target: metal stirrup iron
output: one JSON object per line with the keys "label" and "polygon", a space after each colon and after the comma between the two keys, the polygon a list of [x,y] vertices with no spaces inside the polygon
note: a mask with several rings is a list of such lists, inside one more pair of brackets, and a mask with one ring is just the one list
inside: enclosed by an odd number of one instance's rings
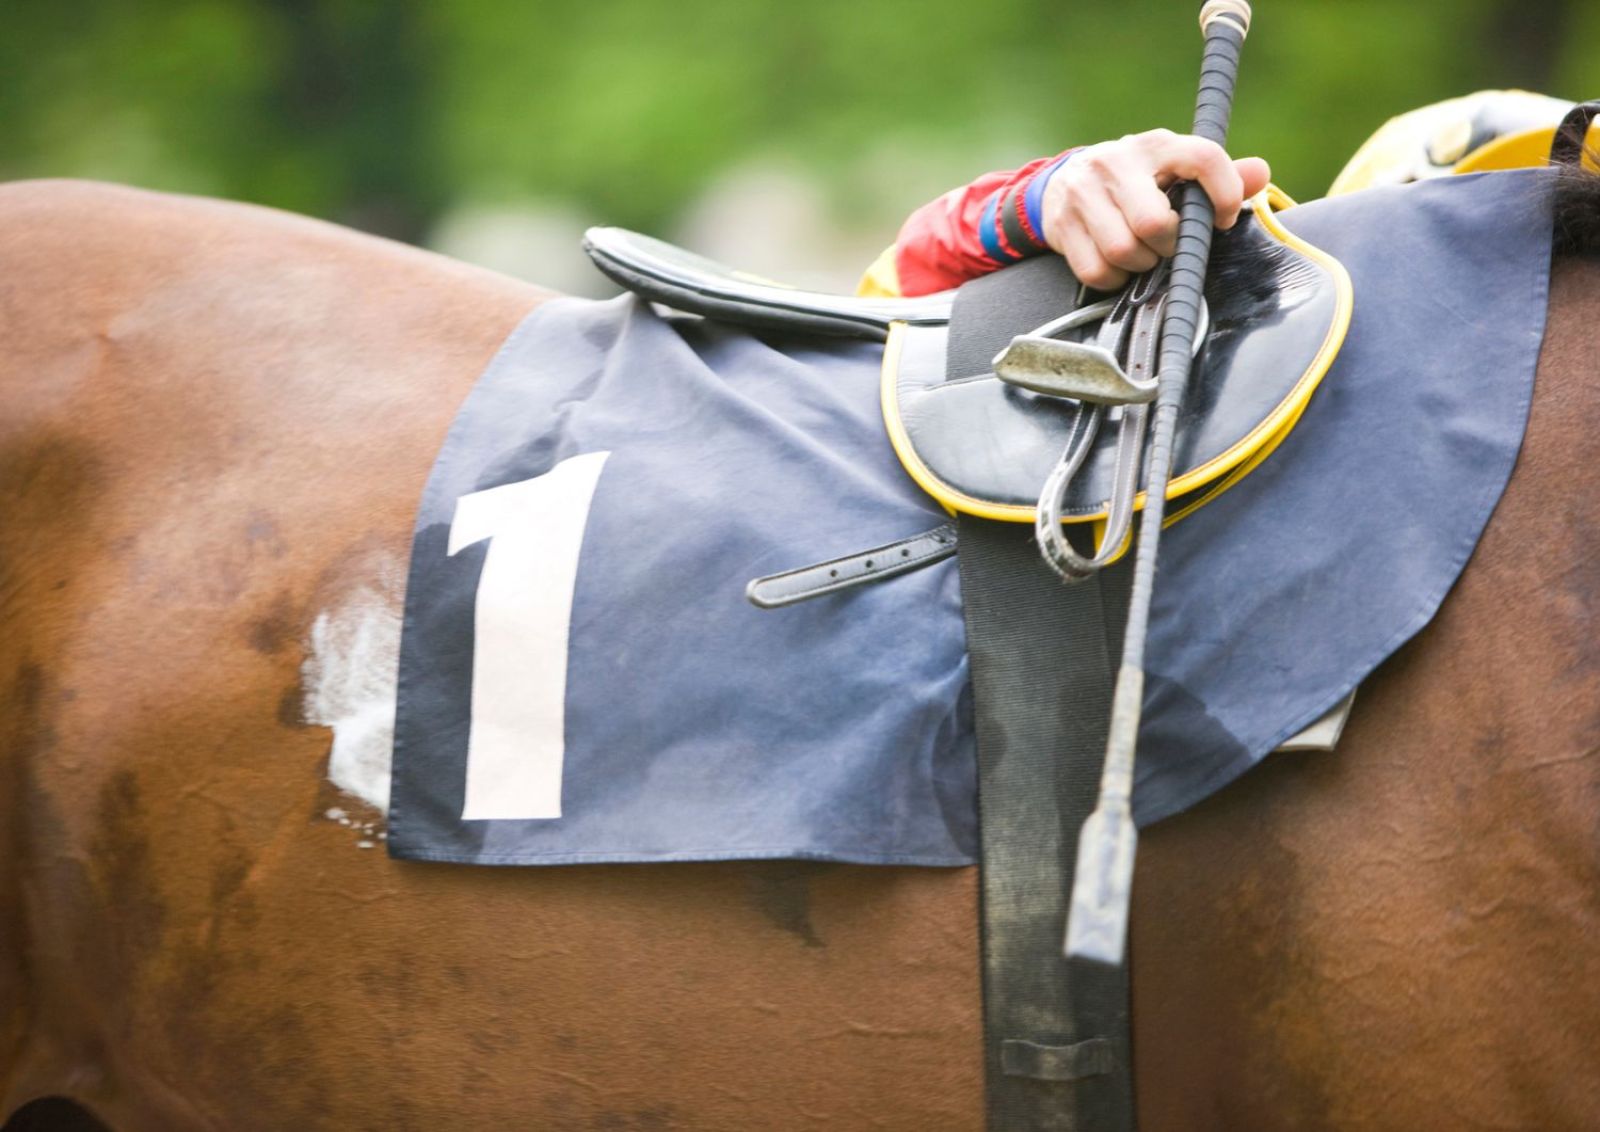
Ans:
{"label": "metal stirrup iron", "polygon": [[[1036,505],[1035,538],[1046,564],[1067,583],[1083,581],[1121,556],[1132,526],[1146,444],[1149,405],[1145,404],[1122,405],[1115,447],[1115,473],[1096,552],[1092,557],[1080,554],[1064,535],[1064,510],[1070,486],[1096,441],[1102,417],[1101,407],[1090,402],[1077,417],[1071,441],[1046,480]],[[1133,314],[1128,357],[1135,376],[1144,369],[1153,373],[1167,296],[1162,290],[1151,301],[1140,304]],[[1193,337],[1193,353],[1198,356],[1207,331],[1208,317],[1202,300],[1199,326]],[[1146,342],[1145,323],[1153,326]]]}
{"label": "metal stirrup iron", "polygon": [[[1130,815],[1135,749],[1143,699],[1143,662],[1156,559],[1171,468],[1176,422],[1188,381],[1213,230],[1214,206],[1201,185],[1191,182],[1183,188],[1178,237],[1161,347],[1146,502],[1139,534],[1122,660],[1113,696],[1109,736],[1097,807],[1082,827],[1065,944],[1066,954],[1120,966],[1125,950],[1137,834]],[[1205,45],[1193,133],[1225,145],[1240,52],[1250,23],[1250,6],[1243,0],[1208,0],[1199,14]]]}

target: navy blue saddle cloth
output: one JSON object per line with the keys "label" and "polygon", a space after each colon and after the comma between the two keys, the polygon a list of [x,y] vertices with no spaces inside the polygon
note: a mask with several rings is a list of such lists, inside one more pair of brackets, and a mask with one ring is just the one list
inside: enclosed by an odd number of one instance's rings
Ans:
{"label": "navy blue saddle cloth", "polygon": [[[949,297],[901,303],[874,333],[824,337],[781,316],[760,327],[669,312],[630,295],[604,303],[565,299],[541,306],[515,331],[466,400],[438,458],[419,511],[406,603],[389,848],[396,856],[499,864],[783,857],[898,864],[967,864],[975,858],[975,770],[960,587],[953,561],[777,610],[756,610],[743,596],[749,578],[922,532],[948,513],[905,469],[886,435],[879,375],[888,323],[948,318]],[[1547,172],[1532,170],[1453,178],[1297,206],[1278,215],[1284,229],[1337,257],[1353,280],[1354,308],[1342,347],[1269,457],[1162,540],[1134,807],[1141,825],[1175,814],[1223,786],[1330,708],[1430,619],[1467,560],[1509,477],[1524,428],[1546,305],[1550,227]]]}

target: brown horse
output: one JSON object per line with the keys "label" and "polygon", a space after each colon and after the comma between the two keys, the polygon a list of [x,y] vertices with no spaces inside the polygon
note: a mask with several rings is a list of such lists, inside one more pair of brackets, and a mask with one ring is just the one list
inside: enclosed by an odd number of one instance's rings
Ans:
{"label": "brown horse", "polygon": [[[41,1096],[70,1097],[117,1132],[318,1129],[979,1129],[982,1097],[974,872],[762,863],[492,870],[393,861],[359,832],[380,819],[327,781],[330,731],[305,723],[303,668],[316,619],[403,564],[423,477],[457,404],[505,335],[545,295],[520,283],[348,231],[255,208],[76,183],[0,189],[0,884],[0,1117]],[[1600,1128],[1600,686],[1600,507],[1584,491],[1600,461],[1600,388],[1590,374],[1600,319],[1600,265],[1569,255],[1560,262],[1522,462],[1470,566],[1434,624],[1369,681],[1337,754],[1276,756],[1214,800],[1145,833],[1134,909],[1135,1023],[1140,1124],[1149,1130]]]}

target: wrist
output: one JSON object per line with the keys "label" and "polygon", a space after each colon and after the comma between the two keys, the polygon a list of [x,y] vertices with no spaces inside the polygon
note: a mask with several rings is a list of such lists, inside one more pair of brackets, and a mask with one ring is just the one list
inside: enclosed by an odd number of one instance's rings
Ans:
{"label": "wrist", "polygon": [[1023,197],[1025,224],[1036,236],[1041,246],[1049,247],[1059,252],[1050,241],[1044,222],[1044,217],[1048,211],[1045,207],[1045,197],[1053,178],[1083,147],[1074,147],[1067,150],[1037,172],[1028,185]]}

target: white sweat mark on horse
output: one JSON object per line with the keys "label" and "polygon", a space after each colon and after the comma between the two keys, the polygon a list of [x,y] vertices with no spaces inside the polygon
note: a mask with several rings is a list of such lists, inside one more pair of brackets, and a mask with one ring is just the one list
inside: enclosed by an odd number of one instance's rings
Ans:
{"label": "white sweat mark on horse", "polygon": [[[327,776],[335,786],[386,813],[389,802],[403,594],[400,569],[391,563],[375,581],[350,591],[336,607],[318,614],[311,628],[307,659],[303,663],[304,713],[307,722],[331,728],[334,735]],[[376,829],[372,823],[352,822],[343,810],[329,810],[326,816],[370,835]]]}

